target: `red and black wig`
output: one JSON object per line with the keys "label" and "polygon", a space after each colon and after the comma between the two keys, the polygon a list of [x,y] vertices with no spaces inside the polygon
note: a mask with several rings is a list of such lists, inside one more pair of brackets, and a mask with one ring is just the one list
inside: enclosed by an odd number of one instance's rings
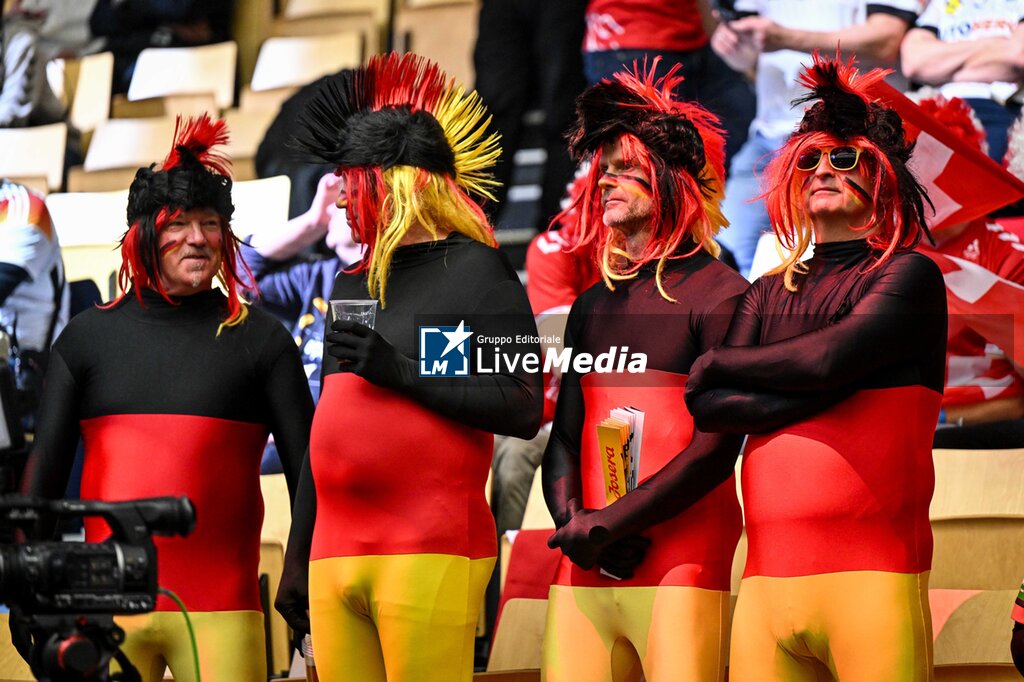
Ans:
{"label": "red and black wig", "polygon": [[825,58],[815,51],[812,65],[805,68],[798,81],[811,92],[794,101],[795,105],[817,100],[806,112],[796,131],[766,168],[764,198],[772,227],[782,246],[789,252],[773,273],[784,272],[786,287],[795,291],[794,275],[807,270],[800,260],[811,241],[812,224],[804,203],[803,192],[806,173],[797,169],[797,160],[809,149],[849,145],[861,148],[860,164],[864,164],[865,176],[871,180],[870,197],[871,213],[866,223],[853,229],[870,232],[866,240],[880,254],[870,269],[877,267],[895,251],[912,249],[927,232],[923,205],[929,201],[926,191],[907,166],[914,144],[906,139],[902,119],[895,111],[872,100],[867,93],[868,88],[885,77],[891,70],[875,69],[861,76],[854,66],[854,57],[846,62]]}
{"label": "red and black wig", "polygon": [[387,279],[394,250],[411,229],[422,226],[435,241],[445,232],[454,231],[493,246],[493,230],[478,203],[470,195],[492,199],[496,182],[488,173],[500,153],[497,134],[486,135],[489,118],[477,92],[467,92],[435,64],[415,54],[372,56],[364,68],[344,71],[326,80],[303,114],[294,144],[313,160],[334,164],[346,184],[348,220],[357,240],[367,246],[365,257],[349,271],[366,273],[369,293],[384,305]]}
{"label": "red and black wig", "polygon": [[[109,305],[116,305],[132,288],[141,304],[143,288],[153,289],[173,304],[161,281],[158,236],[168,223],[182,212],[200,208],[213,210],[220,216],[222,236],[221,266],[217,276],[227,293],[228,316],[220,328],[237,325],[247,317],[247,309],[240,297],[240,288],[254,289],[253,279],[246,264],[238,255],[238,241],[231,230],[230,222],[234,209],[231,198],[230,160],[213,147],[228,143],[228,132],[224,120],[213,121],[205,113],[202,117],[177,120],[172,149],[158,171],[152,166],[138,170],[129,190],[127,213],[128,228],[121,240],[122,265],[119,274],[119,285],[123,293]],[[240,281],[239,268],[246,274],[246,282]]]}
{"label": "red and black wig", "polygon": [[[578,161],[591,161],[583,188],[565,213],[576,213],[578,222],[573,250],[594,244],[605,285],[614,290],[614,282],[634,278],[643,265],[656,261],[656,282],[662,296],[671,301],[662,284],[663,267],[669,259],[684,258],[703,248],[716,257],[720,250],[713,236],[728,224],[720,209],[724,186],[724,136],[717,117],[699,105],[673,99],[673,90],[682,80],[678,63],[662,78],[654,78],[659,57],[641,71],[635,62],[632,72],[621,72],[588,88],[576,99],[577,119],[569,134],[571,152]],[[643,170],[651,181],[650,193],[653,206],[651,237],[640,255],[631,258],[625,250],[622,234],[604,225],[600,161],[603,145],[619,140],[623,160]]]}

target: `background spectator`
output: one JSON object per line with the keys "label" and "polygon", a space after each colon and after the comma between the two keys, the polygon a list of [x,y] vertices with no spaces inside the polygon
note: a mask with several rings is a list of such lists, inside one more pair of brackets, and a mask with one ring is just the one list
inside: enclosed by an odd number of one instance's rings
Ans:
{"label": "background spectator", "polygon": [[557,212],[564,188],[572,177],[574,166],[569,156],[563,135],[573,120],[575,97],[585,86],[580,48],[583,37],[583,19],[586,0],[483,0],[479,16],[478,35],[473,55],[477,90],[492,115],[491,128],[501,134],[502,153],[494,170],[495,177],[502,183],[495,191],[496,201],[488,209],[494,219],[506,199],[513,175],[513,158],[522,145],[524,134],[524,114],[534,106],[543,112],[542,143],[546,156],[543,171],[537,228],[544,229]]}
{"label": "background spectator", "polygon": [[222,42],[229,39],[234,4],[233,0],[98,0],[88,23],[93,34],[104,39],[104,48],[113,52],[115,59],[113,93],[126,93],[132,77],[136,58],[143,49],[150,47],[171,47],[192,46]]}
{"label": "background spectator", "polygon": [[902,67],[906,76],[916,82],[938,86],[945,97],[959,97],[969,103],[978,116],[985,130],[990,158],[1001,163],[1007,148],[1007,130],[1021,109],[1020,101],[1009,101],[1017,90],[1024,72],[1024,33],[1020,23],[1024,15],[1024,2],[1017,0],[974,0],[970,2],[948,2],[944,0],[930,0],[913,29],[908,32],[901,49]]}
{"label": "background spectator", "polygon": [[0,179],[0,326],[10,337],[17,357],[15,371],[23,403],[22,409],[32,415],[37,408],[51,343],[68,322],[70,300],[58,238],[41,195],[7,179]]}

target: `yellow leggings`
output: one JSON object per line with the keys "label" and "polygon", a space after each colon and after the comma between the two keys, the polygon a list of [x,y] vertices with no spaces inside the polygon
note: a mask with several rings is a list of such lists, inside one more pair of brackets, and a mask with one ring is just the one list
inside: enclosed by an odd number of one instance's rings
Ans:
{"label": "yellow leggings", "polygon": [[[237,682],[243,680],[265,680],[267,676],[263,615],[256,611],[232,611],[228,612],[189,612],[195,634],[202,682]],[[126,632],[126,641],[121,647],[128,659],[138,670],[144,682],[158,682],[164,678],[165,667],[169,667],[176,682],[196,682],[192,646],[183,614],[179,612],[162,611],[139,615],[118,617],[116,621]]]}
{"label": "yellow leggings", "polygon": [[473,559],[445,554],[411,554],[338,557],[310,561],[309,587],[312,640],[319,679],[327,681],[366,682],[468,682],[472,680],[476,621],[495,558]]}
{"label": "yellow leggings", "polygon": [[928,573],[906,574],[872,571],[855,571],[795,577],[749,577],[742,580],[733,621],[730,655],[730,682],[760,682],[764,681],[811,682],[838,680],[842,682],[924,682],[932,679],[932,648],[931,621],[928,603]]}
{"label": "yellow leggings", "polygon": [[729,618],[729,592],[677,586],[638,587],[578,587],[554,585],[550,590],[542,662],[542,679],[548,682],[637,682],[643,673],[647,682],[715,682],[723,679]]}

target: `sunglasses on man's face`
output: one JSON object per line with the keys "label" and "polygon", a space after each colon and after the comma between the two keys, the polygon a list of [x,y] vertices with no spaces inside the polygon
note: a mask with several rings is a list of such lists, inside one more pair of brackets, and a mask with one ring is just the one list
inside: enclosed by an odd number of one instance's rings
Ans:
{"label": "sunglasses on man's face", "polygon": [[827,156],[829,165],[836,171],[852,171],[858,164],[862,149],[851,146],[841,146],[828,149],[814,148],[805,152],[798,157],[796,164],[797,169],[806,172],[813,171],[820,165],[822,158]]}

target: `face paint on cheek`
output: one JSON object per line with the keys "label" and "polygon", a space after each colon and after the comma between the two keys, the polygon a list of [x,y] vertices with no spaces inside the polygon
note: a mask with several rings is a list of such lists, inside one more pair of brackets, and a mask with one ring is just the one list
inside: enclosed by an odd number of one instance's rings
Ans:
{"label": "face paint on cheek", "polygon": [[848,188],[852,197],[863,205],[870,205],[871,201],[871,196],[866,190],[850,178],[843,178],[844,186]]}
{"label": "face paint on cheek", "polygon": [[626,192],[635,197],[648,198],[651,196],[651,186],[645,181],[640,178],[629,176],[620,176],[618,179],[618,186]]}
{"label": "face paint on cheek", "polygon": [[171,240],[159,247],[159,253],[161,256],[165,255],[170,252],[178,249],[183,244],[182,240]]}

